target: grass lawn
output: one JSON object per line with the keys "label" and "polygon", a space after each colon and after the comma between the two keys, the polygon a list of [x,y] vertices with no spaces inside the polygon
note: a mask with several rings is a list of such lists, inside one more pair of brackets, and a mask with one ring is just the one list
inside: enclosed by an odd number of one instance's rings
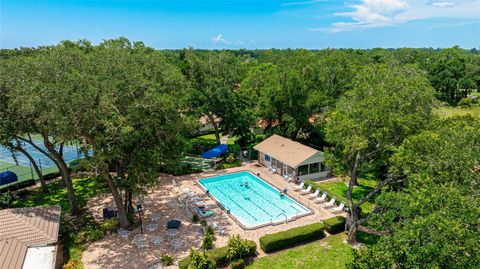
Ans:
{"label": "grass lawn", "polygon": [[[346,268],[346,266],[352,259],[352,247],[343,241],[347,238],[347,233],[341,233],[311,243],[289,249],[261,258],[254,260],[253,263],[246,267],[248,269],[271,269],[280,268],[278,269],[293,268],[299,269],[316,268],[320,269],[323,268]],[[362,243],[369,245],[375,244],[378,240],[379,236],[358,232],[357,235],[357,240]]]}
{"label": "grass lawn", "polygon": [[438,109],[437,113],[441,116],[446,118],[448,117],[457,116],[461,116],[469,114],[474,115],[480,115],[480,105],[472,105],[472,107],[468,108],[455,107],[451,106],[443,106]]}
{"label": "grass lawn", "polygon": [[246,267],[250,269],[273,269],[277,268],[281,269],[290,268],[294,268],[298,269],[305,268],[334,268],[338,269],[342,268],[346,268],[345,264],[350,262],[352,258],[352,248],[347,244],[343,242],[346,237],[345,233],[341,233],[315,242],[276,253],[262,258],[256,259],[253,263]]}
{"label": "grass lawn", "polygon": [[[190,139],[191,142],[209,142],[216,143],[215,134],[208,134],[204,135],[193,138]],[[233,137],[229,137],[227,143],[228,145],[234,144],[234,143],[236,139]],[[222,135],[222,133],[220,133],[220,138]]]}
{"label": "grass lawn", "polygon": [[[323,182],[319,181],[318,183],[322,191],[326,191],[330,196],[335,196],[339,200],[345,202],[347,201],[346,192],[347,194],[348,187],[345,182],[339,181]],[[354,187],[352,196],[354,201],[358,201],[364,197],[372,190],[373,190],[378,183],[378,180],[374,178],[367,175],[367,176],[358,179],[359,186]],[[361,207],[364,212],[370,212],[374,209],[375,204],[370,201],[368,201],[361,206]]]}
{"label": "grass lawn", "polygon": [[[62,209],[62,218],[60,230],[63,231],[71,230],[75,224],[65,220],[70,210],[70,205],[67,197],[66,190],[63,185],[63,181],[59,181],[48,185],[49,193],[43,193],[40,188],[38,188],[28,192],[18,200],[14,201],[12,207],[25,207],[45,205],[60,205]],[[99,192],[103,192],[105,189],[95,189],[95,187],[99,185],[91,178],[84,178],[80,179],[74,179],[73,183],[78,204],[81,208],[85,206],[88,199]],[[82,253],[84,249],[84,245],[75,243],[73,238],[75,234],[63,233],[64,255],[64,262],[66,263],[69,259],[73,259],[77,260],[79,268],[83,268],[81,261]]]}

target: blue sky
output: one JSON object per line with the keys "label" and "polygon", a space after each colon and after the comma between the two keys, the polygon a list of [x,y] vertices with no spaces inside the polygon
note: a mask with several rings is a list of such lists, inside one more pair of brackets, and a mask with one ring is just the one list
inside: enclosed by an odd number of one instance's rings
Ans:
{"label": "blue sky", "polygon": [[290,1],[276,0],[251,1],[245,0],[212,0],[208,1],[190,0],[163,1],[123,0],[116,1],[74,0],[66,1],[38,0],[34,1],[12,0],[0,0],[0,47],[7,48],[55,44],[64,39],[72,40],[87,39],[95,43],[105,39],[123,36],[135,41],[140,40],[155,48],[182,48],[190,46],[197,48],[318,48],[334,47],[339,48],[406,47],[447,47],[458,45],[467,48],[480,48],[480,0],[347,0],[343,1],[321,0],[294,0]]}

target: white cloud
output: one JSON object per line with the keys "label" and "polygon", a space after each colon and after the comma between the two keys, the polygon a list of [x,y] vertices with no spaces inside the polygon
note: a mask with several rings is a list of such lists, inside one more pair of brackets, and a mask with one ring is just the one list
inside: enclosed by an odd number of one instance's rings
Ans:
{"label": "white cloud", "polygon": [[212,39],[211,39],[213,43],[216,43],[231,44],[231,42],[225,39],[222,34],[218,34],[217,36],[212,37]]}
{"label": "white cloud", "polygon": [[[221,34],[219,34],[211,38],[211,41],[216,44],[221,44],[235,46],[243,46],[247,45],[244,41],[240,40],[233,41],[229,40],[228,40]],[[249,42],[252,43],[253,41]]]}
{"label": "white cloud", "polygon": [[326,29],[331,32],[336,32],[352,30],[362,28],[369,28],[390,26],[416,20],[420,20],[438,18],[450,18],[471,19],[478,20],[480,16],[480,0],[425,0],[421,1],[415,0],[362,0],[361,4],[351,4],[347,6],[354,11],[336,13],[333,15],[349,18],[349,21],[341,21],[333,23],[329,28],[311,28],[310,31],[323,31]]}
{"label": "white cloud", "polygon": [[457,4],[453,1],[434,1],[429,4],[434,7],[445,8],[452,7],[456,5]]}

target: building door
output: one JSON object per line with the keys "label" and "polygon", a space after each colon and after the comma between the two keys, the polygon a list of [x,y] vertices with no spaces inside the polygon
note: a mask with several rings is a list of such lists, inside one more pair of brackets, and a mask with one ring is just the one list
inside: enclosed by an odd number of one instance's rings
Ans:
{"label": "building door", "polygon": [[269,155],[265,154],[264,157],[266,166],[269,167],[271,167],[271,159]]}
{"label": "building door", "polygon": [[288,169],[287,171],[288,167],[286,164],[283,164],[283,174],[282,175],[288,174]]}

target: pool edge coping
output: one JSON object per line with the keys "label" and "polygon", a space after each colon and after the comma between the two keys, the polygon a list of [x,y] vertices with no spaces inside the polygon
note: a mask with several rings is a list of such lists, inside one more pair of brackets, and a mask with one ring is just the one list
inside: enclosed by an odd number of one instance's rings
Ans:
{"label": "pool edge coping", "polygon": [[286,220],[286,221],[269,222],[254,226],[249,227],[245,226],[242,222],[216,199],[199,181],[200,180],[204,179],[223,175],[227,174],[231,174],[243,172],[247,172],[258,178],[280,192],[280,191],[273,183],[268,180],[261,177],[259,172],[257,176],[253,171],[247,169],[237,171],[233,172],[228,172],[220,173],[216,175],[201,177],[196,179],[195,182],[204,193],[214,201],[220,209],[227,213],[227,215],[231,217],[237,225],[238,224],[243,230],[254,230],[265,227],[270,226],[275,226],[283,224],[286,224],[290,222],[295,221],[303,217],[308,216],[315,214],[315,211],[310,207],[304,204],[300,201],[293,197],[287,193],[286,196],[291,199],[295,202],[308,209],[309,212],[298,215]]}

